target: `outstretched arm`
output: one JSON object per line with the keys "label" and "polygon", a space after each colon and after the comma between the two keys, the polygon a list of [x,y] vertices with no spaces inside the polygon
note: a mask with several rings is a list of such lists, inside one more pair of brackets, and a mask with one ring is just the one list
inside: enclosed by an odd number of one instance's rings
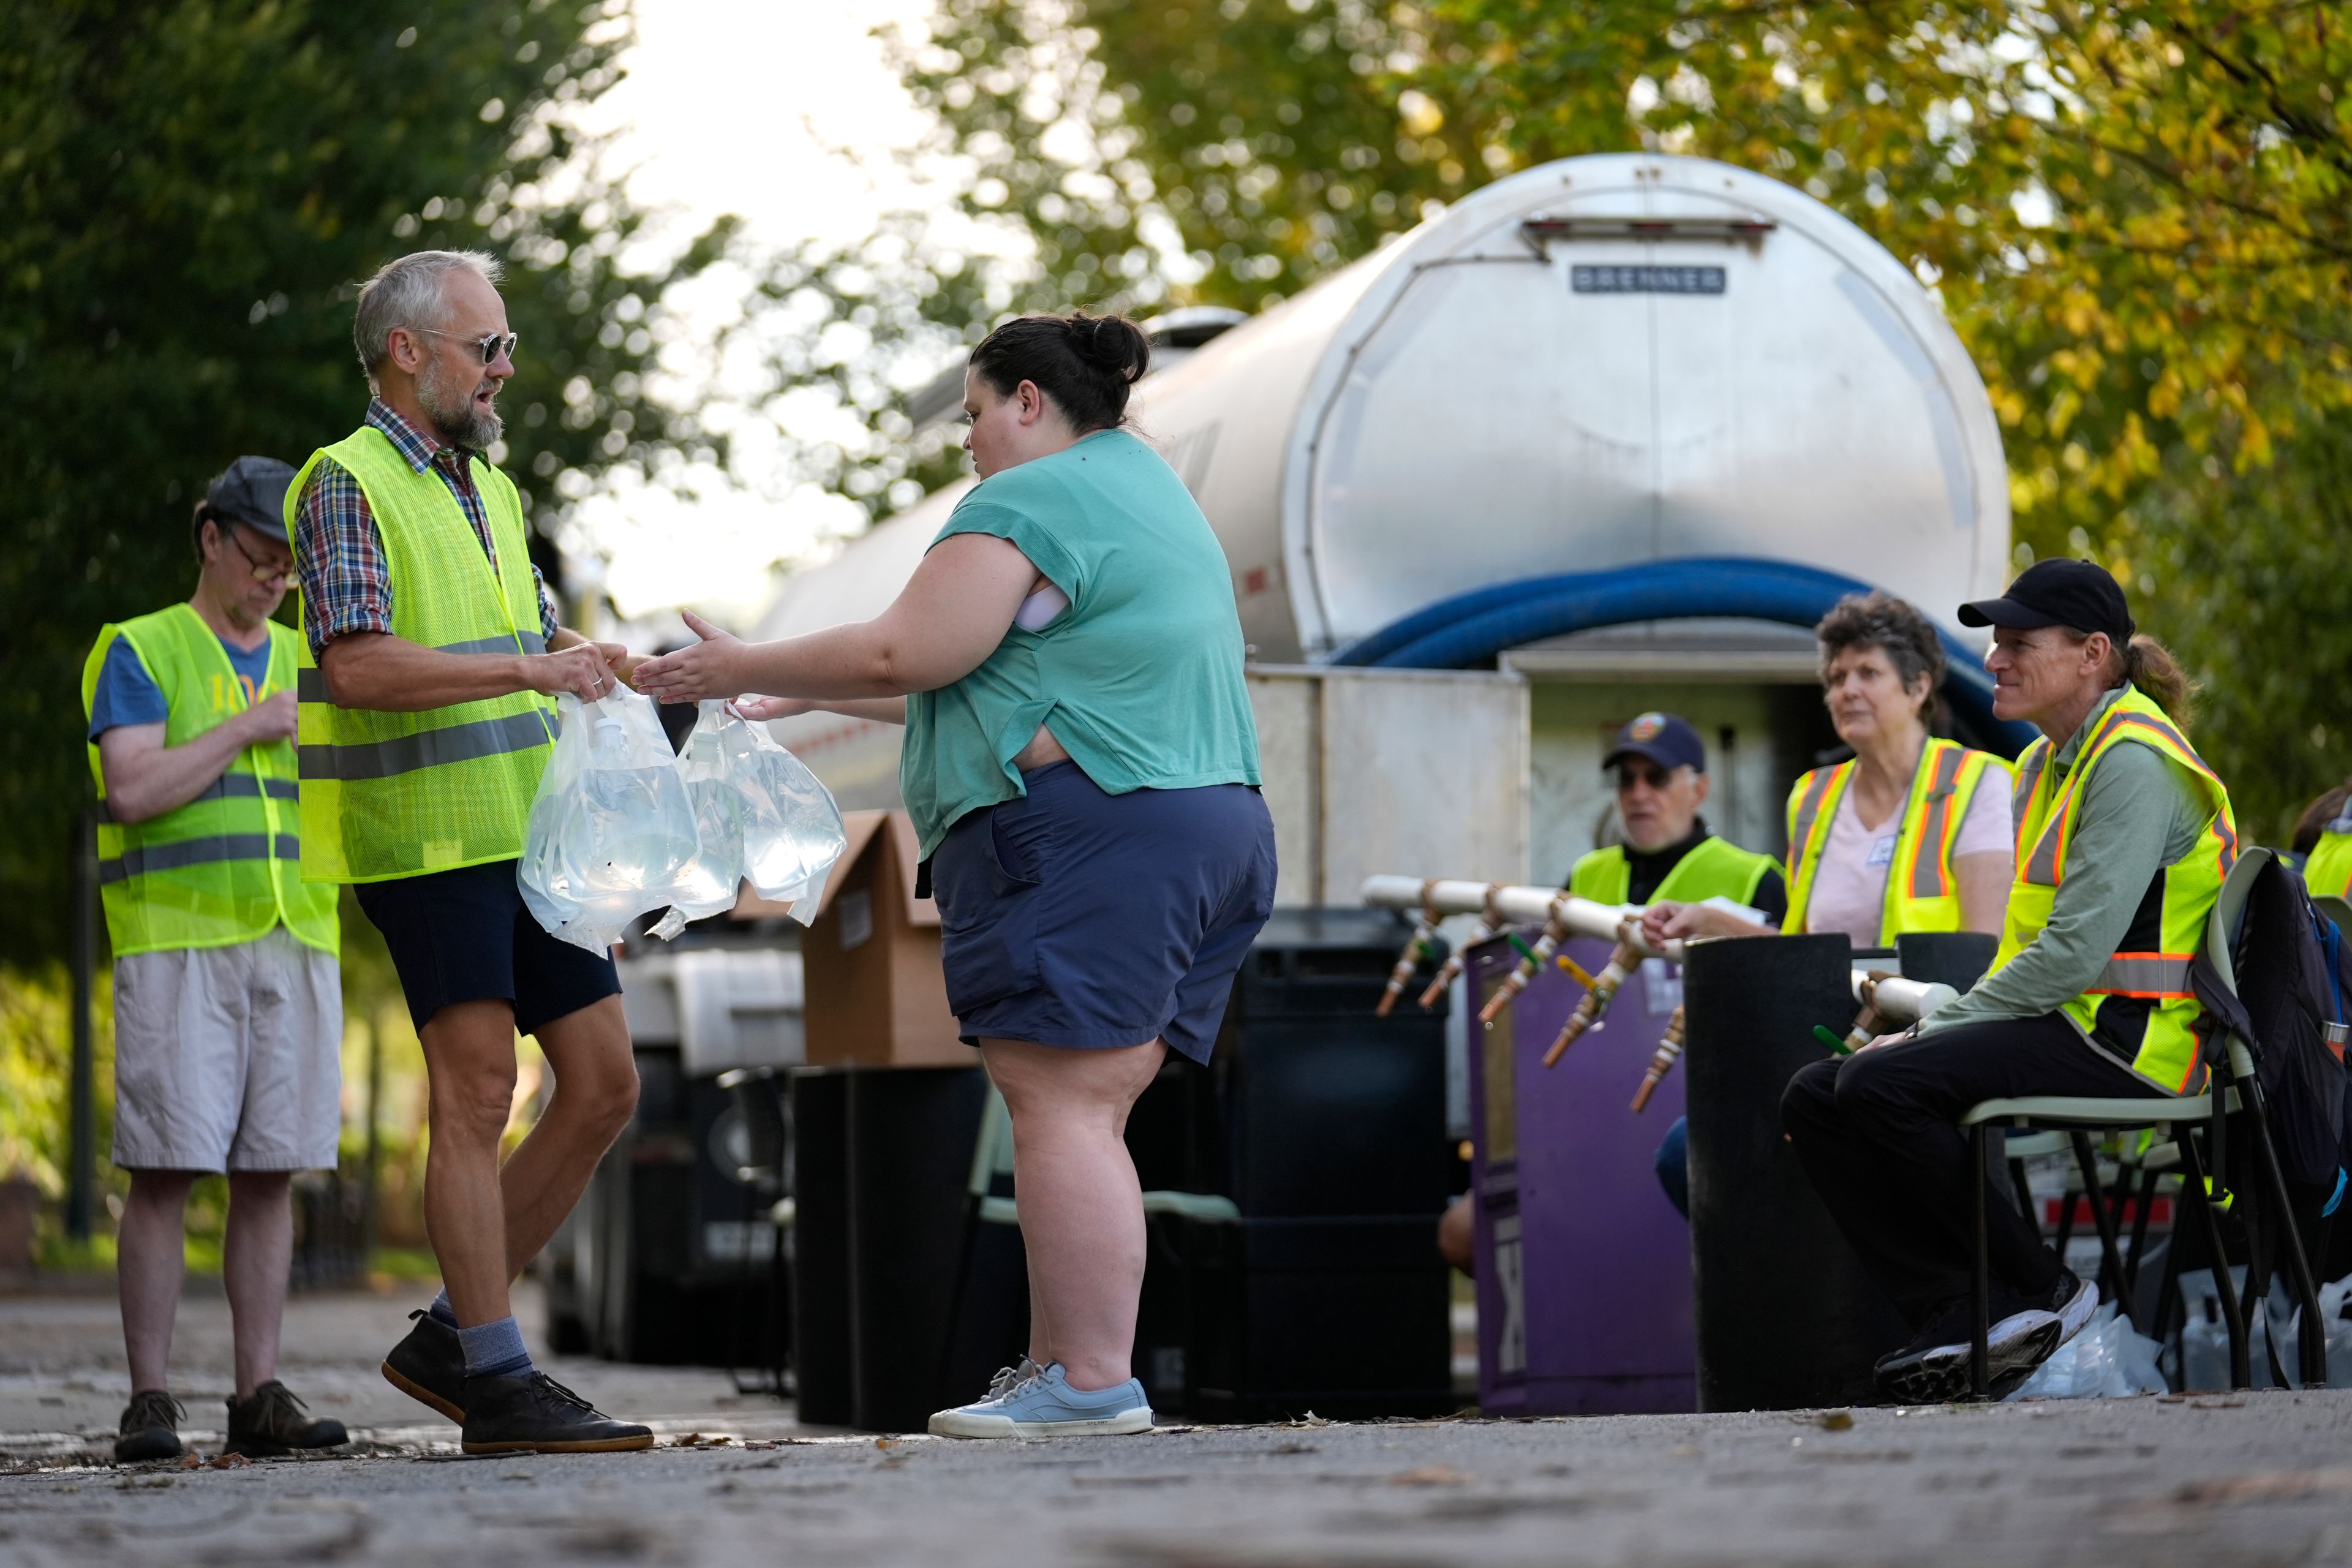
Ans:
{"label": "outstretched arm", "polygon": [[894,699],[950,685],[979,667],[1003,639],[1038,573],[1016,545],[991,534],[953,535],[932,548],[897,600],[877,618],[773,643],[744,644],[688,612],[685,618],[702,641],[639,665],[635,673],[638,689],[668,703],[751,693],[812,700],[830,708],[844,700]]}
{"label": "outstretched arm", "polygon": [[879,722],[903,725],[906,721],[907,698],[845,699],[830,701],[784,698],[748,697],[732,703],[736,714],[749,721],[762,721],[815,712],[825,712]]}

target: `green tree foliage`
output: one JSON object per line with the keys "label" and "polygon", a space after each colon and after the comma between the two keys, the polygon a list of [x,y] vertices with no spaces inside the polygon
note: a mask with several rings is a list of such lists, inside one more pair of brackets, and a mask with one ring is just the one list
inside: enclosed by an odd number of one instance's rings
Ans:
{"label": "green tree foliage", "polygon": [[944,0],[926,45],[907,51],[907,78],[974,170],[968,209],[1004,214],[1038,235],[1036,302],[1192,300],[1258,306],[1352,258],[1442,201],[1510,170],[1575,153],[1643,148],[1717,157],[1798,184],[1863,226],[1933,286],[1983,373],[2005,430],[2020,542],[2027,552],[2097,553],[2137,593],[2146,625],[2173,640],[2207,683],[2205,742],[2263,833],[2345,770],[2352,707],[2352,595],[2328,559],[2338,548],[2352,385],[2352,7],[2336,4],[1898,1],[1859,7],[1719,0],[1430,0],[1384,6],[1330,0]]}
{"label": "green tree foliage", "polygon": [[522,341],[499,461],[524,487],[543,561],[561,507],[610,464],[710,456],[718,441],[646,391],[665,333],[662,289],[706,265],[729,240],[724,225],[650,275],[625,271],[619,259],[643,222],[572,128],[574,110],[613,83],[630,29],[625,0],[414,0],[397,10],[308,0],[57,0],[0,7],[0,420],[11,433],[0,491],[0,723],[11,739],[0,804],[12,829],[0,845],[0,950],[19,960],[62,950],[64,871],[73,820],[89,794],[79,736],[79,670],[100,625],[184,597],[193,582],[189,509],[208,478],[242,452],[299,460],[357,425],[366,395],[349,331],[356,284],[391,257],[424,247],[488,247],[507,260],[509,316]]}

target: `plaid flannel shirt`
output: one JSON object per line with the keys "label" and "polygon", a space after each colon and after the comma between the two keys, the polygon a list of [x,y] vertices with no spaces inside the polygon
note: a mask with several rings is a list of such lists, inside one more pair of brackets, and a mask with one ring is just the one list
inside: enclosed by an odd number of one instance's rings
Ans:
{"label": "plaid flannel shirt", "polygon": [[[318,658],[327,642],[352,632],[392,633],[393,591],[380,532],[359,480],[331,458],[322,458],[314,467],[299,498],[295,521],[295,552],[312,657]],[[496,572],[497,558],[485,506],[470,470],[474,455],[460,447],[444,445],[405,420],[378,398],[371,398],[364,423],[383,432],[416,473],[435,468],[458,501]],[[536,564],[531,569],[540,606],[541,636],[552,639],[558,625],[556,605]]]}

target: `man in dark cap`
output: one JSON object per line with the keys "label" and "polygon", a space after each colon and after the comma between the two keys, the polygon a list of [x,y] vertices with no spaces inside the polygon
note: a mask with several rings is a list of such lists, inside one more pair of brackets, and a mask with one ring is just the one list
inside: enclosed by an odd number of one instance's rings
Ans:
{"label": "man in dark cap", "polygon": [[226,1172],[230,1191],[223,1271],[234,1322],[236,1394],[228,1402],[226,1451],[261,1457],[343,1443],[340,1423],[311,1418],[274,1374],[292,1238],[289,1188],[293,1172],[337,1164],[341,1020],[336,889],[300,880],[297,832],[295,632],[272,621],[294,568],[281,512],[292,469],[276,458],[242,457],[213,482],[194,513],[199,582],[189,601],[102,628],[83,672],[89,757],[99,796],[100,879],[114,959],[117,1106],[112,1160],[131,1176],[119,1232],[119,1284],[132,1393],[114,1450],[120,1461],[173,1458],[183,1451],[165,1372],[182,1275],[184,1204],[199,1174]]}
{"label": "man in dark cap", "polygon": [[1622,726],[1601,764],[1615,774],[1617,815],[1624,843],[1599,847],[1576,861],[1565,886],[1574,894],[1605,903],[1701,904],[1712,899],[1760,915],[1766,926],[1776,927],[1787,909],[1785,883],[1779,864],[1769,856],[1743,849],[1712,834],[1699,814],[1710,793],[1703,743],[1695,727],[1678,715],[1652,711],[1638,716]]}

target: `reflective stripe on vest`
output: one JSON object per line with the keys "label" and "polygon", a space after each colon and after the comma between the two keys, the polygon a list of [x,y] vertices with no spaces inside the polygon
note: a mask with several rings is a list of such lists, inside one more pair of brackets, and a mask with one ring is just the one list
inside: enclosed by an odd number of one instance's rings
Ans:
{"label": "reflective stripe on vest", "polygon": [[[224,946],[257,939],[281,923],[305,944],[332,954],[340,950],[340,915],[334,889],[307,885],[299,879],[295,749],[283,741],[245,748],[220,776],[173,809],[132,824],[120,820],[107,801],[104,761],[96,743],[87,748],[98,793],[99,882],[113,949],[120,958],[156,951]],[[295,674],[294,633],[270,626],[270,658],[258,689],[247,689],[214,632],[191,605],[182,605],[103,630],[85,666],[84,709],[91,710],[106,659],[118,639],[137,658],[165,699],[164,747],[185,745],[259,700],[288,689]]]}
{"label": "reflective stripe on vest", "polygon": [[[434,651],[463,655],[516,653],[518,637],[522,654],[538,655],[547,652],[545,638],[534,628],[511,635],[475,639],[438,646]],[[325,704],[331,700],[323,671],[313,665],[298,670],[298,701]]]}
{"label": "reflective stripe on vest", "polygon": [[2075,817],[2096,766],[2118,744],[2139,743],[2158,752],[2189,782],[2208,814],[2196,847],[2161,869],[2147,891],[2156,893],[2156,930],[2146,929],[2147,894],[2137,895],[2129,948],[2114,952],[2090,987],[2062,1008],[2092,1044],[2167,1093],[2193,1093],[2204,1076],[2196,1028],[2203,1012],[2188,980],[2190,964],[2205,941],[2205,924],[2236,854],[2238,840],[2227,790],[2155,702],[2128,688],[2105,710],[2085,739],[2076,763],[2063,781],[2049,765],[2048,741],[2037,741],[2021,766],[2021,794],[2017,805],[2019,863],[1995,970],[2017,959],[2045,929],[2063,882]]}
{"label": "reflective stripe on vest", "polygon": [[301,747],[299,755],[301,780],[377,780],[477,759],[528,750],[546,743],[546,726],[536,713],[487,719],[373,742]]}
{"label": "reflective stripe on vest", "polygon": [[2194,954],[2137,953],[2115,954],[2103,968],[2098,982],[2090,988],[2090,994],[2162,998],[2193,996],[2189,977]]}
{"label": "reflective stripe on vest", "polygon": [[[1951,838],[1960,821],[1952,801],[1968,752],[1956,746],[1929,748],[1933,763],[1925,802],[1926,813],[1914,834],[1907,872],[1908,897],[1914,900],[1940,899],[1952,893],[1951,878],[1947,871]],[[1903,865],[1902,846],[1898,846],[1896,866]],[[1907,820],[1904,828],[1909,833],[1913,826]]]}
{"label": "reflective stripe on vest", "polygon": [[[370,882],[514,858],[521,853],[530,806],[552,744],[551,702],[530,691],[400,713],[335,706],[305,639],[297,651],[302,664],[300,756],[302,874],[319,881]],[[438,468],[416,470],[380,430],[363,428],[312,458],[287,495],[290,524],[308,475],[322,458],[331,458],[360,483],[377,527],[392,588],[392,635],[426,647],[469,657],[544,652],[536,584],[531,573],[520,498],[506,477],[478,458],[469,466],[489,524],[489,552]]]}
{"label": "reflective stripe on vest", "polygon": [[153,872],[216,862],[268,858],[299,860],[299,840],[296,835],[275,835],[273,852],[271,834],[239,834],[202,837],[126,849],[121,856],[99,861],[99,873],[101,885]]}

